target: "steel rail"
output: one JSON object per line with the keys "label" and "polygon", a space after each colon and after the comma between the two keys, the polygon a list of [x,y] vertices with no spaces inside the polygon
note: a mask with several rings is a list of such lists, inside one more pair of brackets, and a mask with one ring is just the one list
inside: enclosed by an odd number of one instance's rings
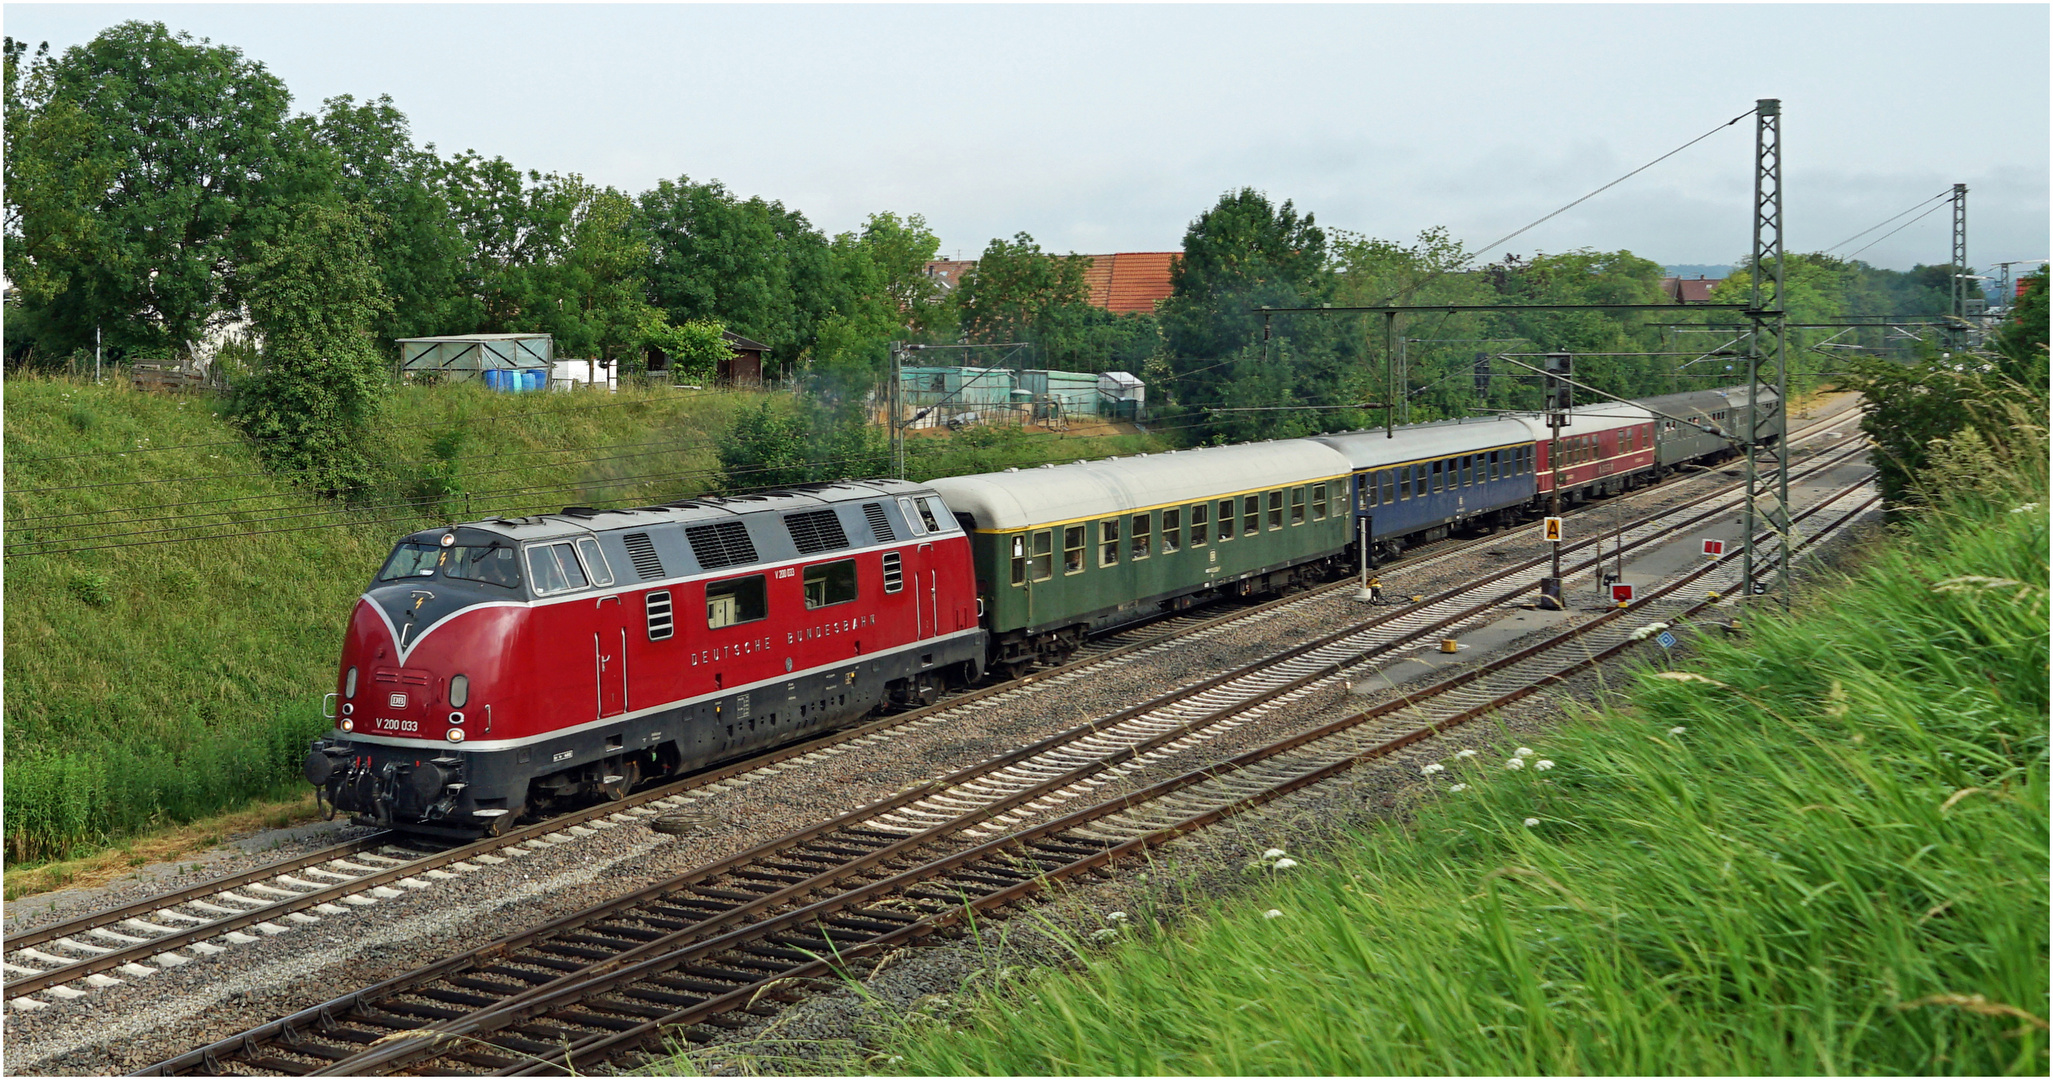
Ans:
{"label": "steel rail", "polygon": [[[867,940],[839,942],[823,920],[869,899],[927,881],[984,858],[1023,848],[1183,790],[1249,770],[1250,766],[1345,732],[1373,718],[1411,708],[1564,645],[1641,611],[1730,562],[1730,556],[1683,576],[1627,608],[1615,610],[1492,663],[1448,678],[1429,688],[1236,757],[1124,795],[1059,819],[949,856],[759,924],[584,981],[544,990],[455,1024],[438,1026],[313,1071],[311,1075],[354,1075],[414,1065],[457,1046],[459,1060],[489,1063],[494,1056],[459,1051],[483,1032],[500,1030],[630,985],[642,979],[811,921],[822,925],[817,937],[831,948],[831,959],[822,957],[655,1019],[565,1045],[562,1060],[530,1058],[496,1070],[502,1076],[578,1070],[631,1051],[662,1033],[755,1003],[777,984],[821,975],[898,943],[926,935],[977,910],[999,906],[1041,890],[1046,884],[1253,808],[1482,715],[1613,656],[1638,643],[1629,636],[1487,701],[1308,770],[1297,771],[1252,793],[1230,791],[1227,801],[1056,867],[1039,866],[1035,875]],[[1819,535],[1804,538],[1803,547],[1834,531],[1880,500],[1872,495]],[[1866,478],[1808,508],[1797,520],[1803,520],[1870,483]],[[1688,617],[1715,601],[1706,598],[1690,606],[1679,617]]]}

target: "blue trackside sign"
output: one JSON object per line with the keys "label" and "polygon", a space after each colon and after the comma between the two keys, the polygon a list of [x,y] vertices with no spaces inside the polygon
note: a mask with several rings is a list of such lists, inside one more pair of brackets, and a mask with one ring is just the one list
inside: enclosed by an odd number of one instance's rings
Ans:
{"label": "blue trackside sign", "polygon": [[1669,649],[1673,647],[1677,644],[1677,639],[1671,632],[1663,631],[1656,639],[1657,643],[1665,649]]}

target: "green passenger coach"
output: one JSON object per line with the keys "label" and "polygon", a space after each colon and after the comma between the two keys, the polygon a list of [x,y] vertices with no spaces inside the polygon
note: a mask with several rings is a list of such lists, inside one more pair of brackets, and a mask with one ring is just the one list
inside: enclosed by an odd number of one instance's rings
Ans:
{"label": "green passenger coach", "polygon": [[1350,529],[1346,487],[1350,466],[1343,454],[1315,442],[1292,440],[1200,449],[941,479],[932,482],[970,536],[992,667],[1013,678],[1038,662],[1059,664],[1090,634],[1218,596],[1273,592],[1344,569]]}

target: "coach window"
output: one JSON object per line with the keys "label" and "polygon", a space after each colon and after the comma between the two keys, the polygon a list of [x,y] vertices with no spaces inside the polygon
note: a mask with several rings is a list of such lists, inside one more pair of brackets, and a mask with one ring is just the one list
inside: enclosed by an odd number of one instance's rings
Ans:
{"label": "coach window", "polygon": [[1403,466],[1397,470],[1399,481],[1398,496],[1400,500],[1410,500],[1412,492],[1412,466]]}
{"label": "coach window", "polygon": [[1479,455],[1465,455],[1462,460],[1463,487],[1473,486],[1476,481],[1476,462]]}
{"label": "coach window", "polygon": [[1382,501],[1386,504],[1394,503],[1396,499],[1396,478],[1393,470],[1384,470],[1382,474]]}
{"label": "coach window", "polygon": [[1284,492],[1280,490],[1267,492],[1268,518],[1268,527],[1272,530],[1283,528],[1284,502]]}
{"label": "coach window", "polygon": [[1027,539],[1025,534],[1016,534],[1011,537],[1011,585],[1022,586],[1026,577],[1026,551]]}
{"label": "coach window", "polygon": [[1030,564],[1030,577],[1032,581],[1046,581],[1052,579],[1054,562],[1053,545],[1054,538],[1052,530],[1040,530],[1032,534]]}
{"label": "coach window", "polygon": [[1205,546],[1209,541],[1209,512],[1210,508],[1208,502],[1189,506],[1190,547]]}
{"label": "coach window", "polygon": [[1226,499],[1219,502],[1217,506],[1218,532],[1218,537],[1221,542],[1230,540],[1234,537],[1235,513],[1235,505],[1233,499]]}
{"label": "coach window", "polygon": [[1290,489],[1290,524],[1294,526],[1301,524],[1305,521],[1306,509],[1306,489],[1302,486]]}
{"label": "coach window", "polygon": [[807,567],[803,579],[803,591],[806,610],[811,610],[856,600],[858,596],[856,566],[853,558]]}
{"label": "coach window", "polygon": [[710,584],[706,587],[707,623],[710,630],[738,624],[761,620],[767,617],[766,576],[759,574]]}
{"label": "coach window", "polygon": [[1134,514],[1131,520],[1130,539],[1131,550],[1130,558],[1135,561],[1146,559],[1152,554],[1152,541],[1153,533],[1150,513]]}
{"label": "coach window", "polygon": [[1260,495],[1249,495],[1244,497],[1242,505],[1243,513],[1243,522],[1242,535],[1252,537],[1259,531],[1260,521]]}
{"label": "coach window", "polygon": [[1119,560],[1120,536],[1120,518],[1104,519],[1098,523],[1100,532],[1099,543],[1099,563],[1101,567],[1109,567],[1117,564]]}
{"label": "coach window", "polygon": [[1086,527],[1082,525],[1065,526],[1064,533],[1064,574],[1082,573],[1085,568],[1085,553]]}
{"label": "coach window", "polygon": [[1314,520],[1324,520],[1328,512],[1328,485],[1324,484],[1314,485],[1312,492],[1312,516]]}
{"label": "coach window", "polygon": [[1431,478],[1429,491],[1436,493],[1443,490],[1443,461],[1435,460],[1430,465],[1430,474]]}
{"label": "coach window", "polygon": [[1182,514],[1180,509],[1166,509],[1161,512],[1161,551],[1165,554],[1174,553],[1182,547]]}
{"label": "coach window", "polygon": [[529,575],[536,595],[546,595],[585,587],[586,581],[570,542],[528,547]]}
{"label": "coach window", "polygon": [[1360,493],[1358,510],[1366,510],[1380,505],[1380,473],[1369,473],[1362,476],[1360,480]]}

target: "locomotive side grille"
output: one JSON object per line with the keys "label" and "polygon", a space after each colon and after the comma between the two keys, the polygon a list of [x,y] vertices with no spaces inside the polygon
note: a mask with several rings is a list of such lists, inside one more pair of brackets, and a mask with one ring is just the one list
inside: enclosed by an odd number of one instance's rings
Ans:
{"label": "locomotive side grille", "polygon": [[673,636],[674,626],[672,611],[672,597],[669,591],[657,591],[647,594],[645,599],[647,622],[647,634],[651,641],[665,640]]}
{"label": "locomotive side grille", "polygon": [[392,668],[378,668],[373,670],[373,677],[375,681],[389,683],[403,683],[412,685],[425,686],[429,684],[430,678],[426,672],[414,669]]}
{"label": "locomotive side grille", "polygon": [[623,536],[623,541],[640,580],[659,579],[665,575],[658,555],[647,533],[630,533]]}
{"label": "locomotive side grille", "polygon": [[876,542],[888,543],[896,541],[895,533],[880,503],[864,504],[863,510],[873,531]]}
{"label": "locomotive side grille", "polygon": [[802,554],[811,554],[849,547],[847,537],[835,511],[829,509],[786,515],[783,521],[798,551]]}
{"label": "locomotive side grille", "polygon": [[709,570],[757,561],[757,555],[746,529],[742,522],[733,521],[690,527],[686,530],[688,541],[701,568]]}
{"label": "locomotive side grille", "polygon": [[903,589],[902,561],[899,552],[888,552],[883,555],[882,561],[884,581],[884,589],[886,593],[897,593]]}

